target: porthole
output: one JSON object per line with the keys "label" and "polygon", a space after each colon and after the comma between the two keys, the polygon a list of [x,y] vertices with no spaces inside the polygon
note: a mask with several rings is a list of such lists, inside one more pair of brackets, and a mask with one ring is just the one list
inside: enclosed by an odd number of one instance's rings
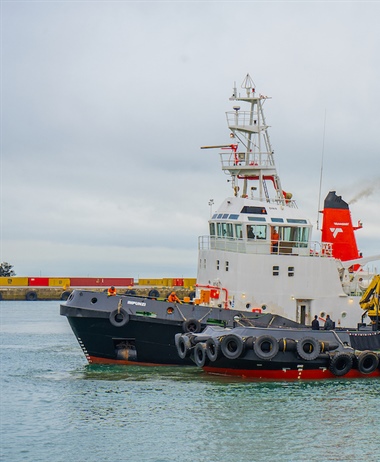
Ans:
{"label": "porthole", "polygon": [[94,296],[91,300],[92,305],[93,304],[97,303],[98,299],[95,297]]}

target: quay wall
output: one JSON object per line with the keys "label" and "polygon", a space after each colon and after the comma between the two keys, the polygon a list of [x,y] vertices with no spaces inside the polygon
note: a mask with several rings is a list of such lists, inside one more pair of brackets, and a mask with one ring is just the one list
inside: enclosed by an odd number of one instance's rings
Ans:
{"label": "quay wall", "polygon": [[[17,287],[12,286],[10,287],[0,287],[0,301],[25,300],[25,301],[48,300],[67,300],[70,294],[74,290],[89,290],[97,292],[102,292],[107,291],[107,288],[101,287],[72,287],[68,288],[60,287],[35,287],[37,286]],[[174,289],[180,299],[187,297],[194,298],[194,289],[192,286],[188,287],[164,286],[134,286],[130,288],[116,288],[116,290],[118,295],[127,294],[165,299]]]}

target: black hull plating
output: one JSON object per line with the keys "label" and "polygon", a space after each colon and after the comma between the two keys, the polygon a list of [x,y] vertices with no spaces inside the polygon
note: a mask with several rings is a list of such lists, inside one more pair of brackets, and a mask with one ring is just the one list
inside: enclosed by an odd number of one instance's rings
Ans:
{"label": "black hull plating", "polygon": [[[193,329],[199,331],[208,325],[234,327],[238,316],[238,322],[248,325],[259,325],[266,327],[270,322],[272,326],[300,326],[295,323],[279,316],[265,315],[260,315],[253,313],[240,313],[236,311],[188,304],[177,304],[146,298],[141,298],[133,296],[115,296],[109,297],[104,293],[88,291],[74,291],[66,302],[61,305],[61,314],[67,317],[71,327],[86,357],[90,363],[108,363],[180,365],[194,365],[189,358],[182,359],[178,357],[175,341],[175,335]],[[120,312],[121,318],[117,319]]]}
{"label": "black hull plating", "polygon": [[[130,319],[127,325],[120,327],[112,326],[107,319],[95,319],[68,317],[69,322],[89,362],[107,363],[116,362],[121,363],[176,365],[190,365],[194,363],[188,358],[181,360],[178,356],[174,340],[175,334],[182,331],[181,323],[158,322],[142,319]],[[124,344],[130,348],[123,348]]]}

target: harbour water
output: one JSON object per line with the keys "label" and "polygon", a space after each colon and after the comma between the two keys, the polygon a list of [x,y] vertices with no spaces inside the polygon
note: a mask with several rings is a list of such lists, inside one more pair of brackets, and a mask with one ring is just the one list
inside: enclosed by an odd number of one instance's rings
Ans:
{"label": "harbour water", "polygon": [[175,462],[306,461],[378,461],[380,457],[380,441],[378,435],[380,424],[380,403],[379,380],[335,380],[318,382],[260,383],[207,375],[194,367],[137,367],[88,365],[66,319],[59,315],[59,302],[1,301],[0,306],[1,360],[1,419],[0,461],[81,461]]}

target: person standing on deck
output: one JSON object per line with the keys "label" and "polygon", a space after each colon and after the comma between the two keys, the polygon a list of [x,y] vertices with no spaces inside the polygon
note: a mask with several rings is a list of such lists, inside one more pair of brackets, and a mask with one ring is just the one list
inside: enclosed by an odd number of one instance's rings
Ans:
{"label": "person standing on deck", "polygon": [[324,330],[332,330],[334,328],[334,324],[329,315],[328,316],[327,314],[325,323],[324,328]]}
{"label": "person standing on deck", "polygon": [[319,324],[318,317],[316,314],[312,322],[311,327],[312,325],[312,330],[319,330],[320,328]]}
{"label": "person standing on deck", "polygon": [[277,230],[277,228],[273,228],[272,231],[271,237],[272,247],[272,253],[278,253],[278,248],[279,234]]}

